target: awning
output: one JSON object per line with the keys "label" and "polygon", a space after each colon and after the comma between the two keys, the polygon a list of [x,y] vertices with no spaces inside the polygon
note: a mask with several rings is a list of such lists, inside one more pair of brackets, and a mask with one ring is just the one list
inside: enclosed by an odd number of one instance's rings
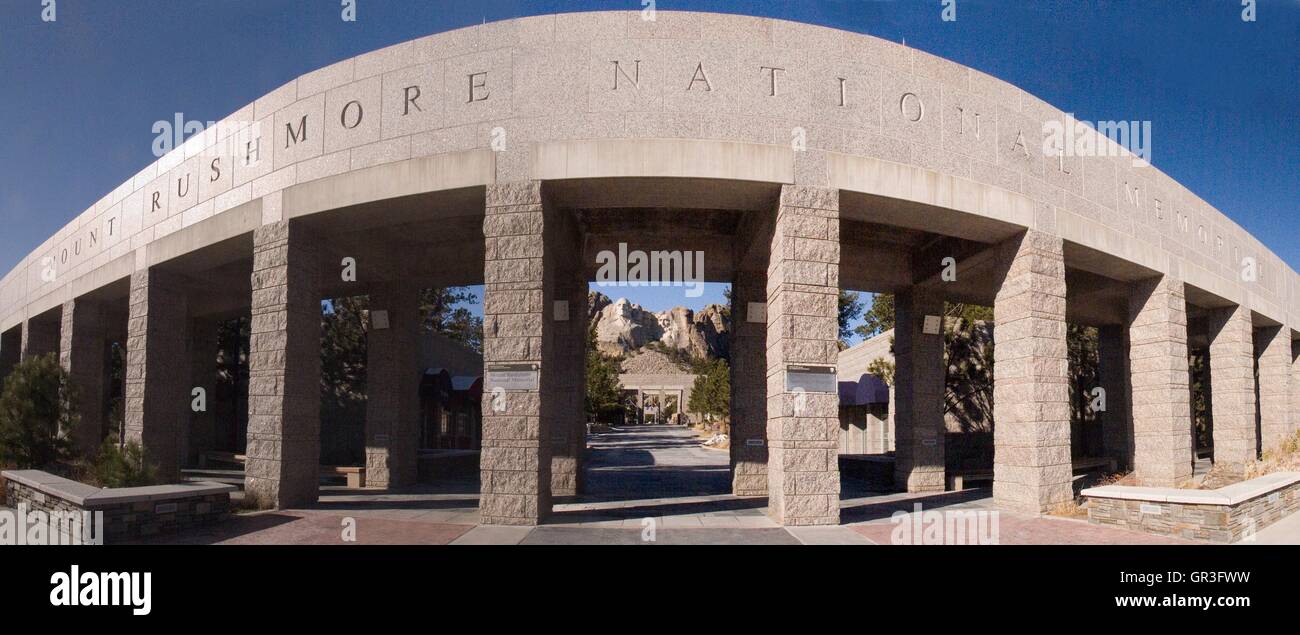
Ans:
{"label": "awning", "polygon": [[839,398],[841,406],[863,406],[889,403],[889,386],[880,378],[871,374],[864,374],[856,381],[838,381]]}

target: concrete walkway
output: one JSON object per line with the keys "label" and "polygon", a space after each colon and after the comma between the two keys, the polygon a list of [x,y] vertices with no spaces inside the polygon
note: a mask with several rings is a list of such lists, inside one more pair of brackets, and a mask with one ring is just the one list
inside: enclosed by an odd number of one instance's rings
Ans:
{"label": "concrete walkway", "polygon": [[692,430],[683,426],[639,426],[624,428],[614,428],[608,433],[589,435],[586,459],[584,500],[625,500],[717,495],[730,495],[729,451],[706,448],[700,445],[703,440]]}
{"label": "concrete walkway", "polygon": [[575,499],[556,502],[552,516],[521,542],[525,544],[796,544],[800,541],[766,516],[766,498],[739,498],[730,494],[729,451],[704,448],[696,432],[681,426],[641,426],[616,429],[589,437],[584,474],[584,495]]}
{"label": "concrete walkway", "polygon": [[1249,537],[1234,544],[1245,545],[1300,545],[1300,513],[1295,513],[1273,524],[1258,531],[1253,537]]}

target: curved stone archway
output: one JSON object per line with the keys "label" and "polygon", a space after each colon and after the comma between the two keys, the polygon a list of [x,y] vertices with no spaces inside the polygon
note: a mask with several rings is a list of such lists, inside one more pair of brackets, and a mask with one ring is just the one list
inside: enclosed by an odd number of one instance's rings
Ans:
{"label": "curved stone archway", "polygon": [[[912,490],[942,487],[941,417],[928,401],[938,365],[924,320],[945,297],[994,304],[998,325],[995,499],[1008,507],[1041,513],[1069,497],[1069,418],[1064,379],[1066,320],[1102,326],[1124,412],[1115,414],[1126,460],[1146,483],[1177,484],[1192,472],[1186,347],[1198,337],[1211,349],[1216,461],[1240,465],[1296,427],[1300,384],[1290,345],[1300,325],[1300,277],[1256,239],[1191,192],[1102,136],[1089,157],[1043,152],[1044,131],[1075,124],[1061,111],[1010,84],[947,60],[872,37],[784,21],[731,15],[663,12],[650,24],[631,11],[527,17],[438,34],[352,58],[292,80],[147,167],[49,238],[0,281],[0,355],[6,360],[54,350],[95,395],[104,389],[92,361],[108,327],[124,330],[127,349],[126,428],[167,469],[175,467],[189,384],[179,365],[192,344],[177,323],[243,311],[253,320],[247,489],[268,506],[310,503],[316,498],[316,306],[323,294],[376,292],[405,307],[402,285],[484,283],[487,373],[536,364],[538,384],[505,390],[505,411],[484,405],[482,512],[485,523],[537,523],[581,459],[581,331],[555,307],[560,300],[581,316],[592,248],[618,234],[665,244],[696,241],[712,252],[707,277],[734,283],[737,312],[733,461],[737,493],[769,495],[771,514],[791,525],[837,522],[839,483],[835,462],[836,396],[800,387],[801,375],[836,364],[835,296],[842,287],[900,293],[900,336],[912,357],[898,377],[900,476]],[[697,234],[638,223],[651,209],[685,215],[723,210],[737,222]],[[406,431],[401,421],[367,441],[383,459]],[[332,272],[340,256],[357,257],[364,273],[351,287]],[[573,211],[614,210],[597,238]],[[948,256],[958,268],[954,285],[936,270]]]}

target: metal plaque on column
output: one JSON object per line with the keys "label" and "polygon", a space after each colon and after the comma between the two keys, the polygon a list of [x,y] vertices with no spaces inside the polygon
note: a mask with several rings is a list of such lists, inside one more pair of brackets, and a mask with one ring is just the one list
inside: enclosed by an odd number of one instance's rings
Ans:
{"label": "metal plaque on column", "polygon": [[535,363],[517,363],[513,364],[488,364],[484,384],[488,393],[497,388],[509,391],[535,391],[539,389],[539,365]]}
{"label": "metal plaque on column", "polygon": [[838,384],[835,366],[788,364],[786,368],[786,391],[791,392],[838,393]]}

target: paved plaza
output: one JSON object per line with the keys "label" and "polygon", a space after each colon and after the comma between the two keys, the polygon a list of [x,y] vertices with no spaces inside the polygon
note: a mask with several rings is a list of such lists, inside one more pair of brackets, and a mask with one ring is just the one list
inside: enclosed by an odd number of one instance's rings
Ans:
{"label": "paved plaza", "polygon": [[[369,544],[456,545],[664,544],[668,545],[815,544],[890,545],[896,524],[891,518],[897,511],[912,512],[918,502],[927,510],[974,512],[996,511],[988,488],[928,495],[873,492],[862,488],[859,481],[845,478],[840,501],[843,525],[827,527],[782,527],[766,515],[766,498],[739,498],[726,493],[728,452],[700,447],[696,433],[678,426],[645,426],[590,436],[585,476],[588,495],[556,502],[554,514],[540,527],[479,525],[477,481],[472,479],[406,487],[399,493],[325,486],[317,504],[309,508],[237,514],[224,523],[207,530],[165,538],[167,544]],[[1198,543],[1091,525],[1085,519],[1030,515],[1000,511],[998,544],[1194,544]],[[1259,532],[1253,544],[1300,544],[1300,516],[1293,516]],[[343,540],[346,526],[354,527],[355,542]]]}

